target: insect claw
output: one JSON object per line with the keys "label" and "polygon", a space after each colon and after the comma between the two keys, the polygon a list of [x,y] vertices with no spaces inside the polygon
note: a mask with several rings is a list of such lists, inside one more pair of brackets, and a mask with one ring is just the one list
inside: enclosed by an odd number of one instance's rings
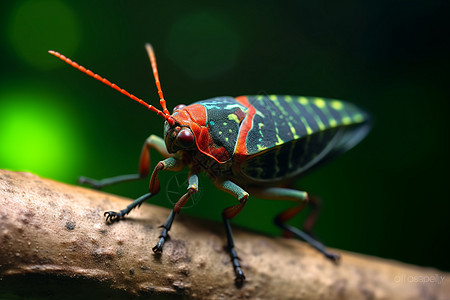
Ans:
{"label": "insect claw", "polygon": [[329,252],[325,253],[325,256],[333,262],[333,263],[337,264],[339,263],[341,258],[339,254],[335,253],[327,253]]}
{"label": "insect claw", "polygon": [[104,221],[108,222],[113,223],[118,221],[125,216],[124,215],[122,212],[119,212],[119,213],[112,211],[108,211],[104,213],[104,216],[106,216],[106,220]]}
{"label": "insect claw", "polygon": [[156,254],[161,254],[162,252],[162,247],[160,247],[159,242],[157,245],[152,248],[153,252]]}
{"label": "insect claw", "polygon": [[166,240],[168,240],[170,238],[166,231],[165,235],[161,235],[160,238],[160,239],[157,244],[152,249],[155,254],[161,254],[163,250],[163,246]]}
{"label": "insect claw", "polygon": [[235,285],[239,288],[243,286],[243,282],[244,283],[246,278],[243,272],[240,269],[236,271]]}

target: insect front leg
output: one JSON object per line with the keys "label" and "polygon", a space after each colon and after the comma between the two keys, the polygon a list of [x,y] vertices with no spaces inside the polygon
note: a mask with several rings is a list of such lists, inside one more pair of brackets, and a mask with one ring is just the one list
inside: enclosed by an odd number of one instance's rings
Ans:
{"label": "insect front leg", "polygon": [[122,182],[131,181],[142,179],[147,177],[150,170],[150,149],[154,149],[158,151],[163,157],[168,158],[174,156],[167,152],[164,140],[162,138],[155,135],[150,135],[146,140],[143,145],[140,157],[139,164],[138,173],[134,174],[119,175],[114,177],[106,178],[99,180],[94,179],[85,177],[80,177],[78,181],[81,184],[85,183],[93,187],[93,188],[100,189],[107,186]]}
{"label": "insect front leg", "polygon": [[235,281],[237,285],[241,286],[244,280],[245,280],[245,276],[242,270],[241,266],[239,262],[240,258],[239,258],[235,249],[234,240],[229,220],[237,215],[244,207],[248,199],[249,194],[239,186],[232,182],[227,180],[219,183],[216,183],[217,187],[233,195],[238,199],[240,203],[236,205],[229,207],[225,208],[222,212],[222,217],[224,224],[227,236],[227,246],[235,273],[236,276]]}
{"label": "insect front leg", "polygon": [[179,199],[170,213],[168,218],[165,223],[161,227],[163,228],[161,233],[159,237],[160,239],[156,245],[152,249],[154,253],[161,253],[164,245],[165,241],[169,239],[168,233],[171,228],[173,222],[175,217],[180,211],[181,209],[189,199],[192,195],[198,191],[198,176],[195,174],[189,174],[189,184],[187,192]]}
{"label": "insect front leg", "polygon": [[114,222],[119,220],[129,213],[133,209],[140,206],[142,203],[152,196],[156,195],[159,192],[160,188],[158,176],[158,172],[162,170],[168,170],[177,171],[184,167],[184,163],[180,160],[174,157],[169,157],[164,160],[159,162],[156,166],[153,172],[150,180],[149,189],[150,192],[140,197],[134,201],[124,209],[118,212],[110,211],[105,212],[106,221]]}
{"label": "insect front leg", "polygon": [[[309,201],[308,195],[306,192],[288,188],[270,187],[268,188],[251,190],[257,197],[274,200],[284,200],[297,202],[299,204],[282,212],[274,219],[275,224],[286,231],[303,240],[325,255],[328,258],[335,262],[339,261],[339,254],[328,252],[324,245],[310,235],[295,227],[287,224],[288,221],[301,212]],[[307,219],[307,223],[315,220],[315,217]],[[308,225],[307,229],[308,231],[312,228]]]}

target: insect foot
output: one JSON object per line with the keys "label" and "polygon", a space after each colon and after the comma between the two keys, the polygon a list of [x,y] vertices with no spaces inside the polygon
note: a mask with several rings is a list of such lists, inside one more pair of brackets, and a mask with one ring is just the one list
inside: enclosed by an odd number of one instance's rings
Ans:
{"label": "insect foot", "polygon": [[235,284],[238,288],[242,287],[244,283],[246,278],[241,268],[239,266],[239,268],[235,270],[236,276],[235,280]]}
{"label": "insect foot", "polygon": [[166,241],[170,238],[168,233],[171,227],[175,217],[176,213],[173,209],[167,219],[165,223],[161,226],[159,227],[163,228],[159,237],[160,239],[157,244],[157,245],[152,248],[152,249],[155,254],[159,254],[163,252],[162,251],[165,241]]}
{"label": "insect foot", "polygon": [[160,239],[157,244],[152,249],[155,254],[159,254],[162,253],[164,244],[166,240],[167,240],[170,238],[168,234],[168,229],[164,227],[164,225],[161,226],[163,229],[159,237]]}
{"label": "insect foot", "polygon": [[160,240],[157,245],[152,248],[153,252],[156,254],[161,254],[163,250],[162,245],[164,244],[163,242],[162,244]]}
{"label": "insect foot", "polygon": [[326,255],[325,256],[329,259],[336,264],[338,264],[339,263],[341,258],[339,254],[337,253],[332,253],[328,252],[324,254]]}
{"label": "insect foot", "polygon": [[82,176],[80,178],[79,176],[78,183],[81,184],[87,184],[93,188],[96,189],[101,189],[103,188],[103,184],[102,184],[97,180],[90,178]]}
{"label": "insect foot", "polygon": [[108,211],[104,213],[104,216],[106,216],[106,220],[104,221],[108,222],[109,221],[111,223],[118,222],[119,220],[124,218],[125,215],[126,214],[121,211],[119,213],[112,211]]}

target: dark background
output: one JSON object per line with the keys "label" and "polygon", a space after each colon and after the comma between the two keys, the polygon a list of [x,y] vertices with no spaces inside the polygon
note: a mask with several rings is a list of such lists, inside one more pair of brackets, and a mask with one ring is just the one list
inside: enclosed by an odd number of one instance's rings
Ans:
{"label": "dark background", "polygon": [[[23,170],[74,184],[79,174],[99,178],[135,172],[142,143],[149,134],[162,135],[163,122],[158,116],[113,90],[80,73],[47,53],[51,49],[62,53],[158,107],[158,97],[143,43],[151,42],[155,48],[163,90],[170,110],[176,105],[224,95],[285,94],[328,97],[347,100],[367,109],[374,117],[374,129],[360,145],[307,177],[298,180],[297,187],[323,198],[324,208],[317,225],[317,233],[328,246],[446,270],[450,270],[448,238],[449,222],[448,172],[449,168],[448,124],[449,102],[448,82],[449,54],[446,5],[438,1],[262,1],[203,4],[186,1],[131,1],[121,3],[84,1],[70,3],[54,0],[27,0],[1,4],[0,107],[0,168]],[[271,234],[280,234],[272,224],[272,217],[290,204],[250,198],[245,209],[235,220],[236,224]],[[201,194],[182,212],[219,221],[221,209],[237,202],[232,197],[215,189],[206,177],[201,177]],[[173,200],[166,191],[184,190],[174,184],[174,173],[166,172],[161,177],[162,192],[152,202],[169,207]],[[148,180],[135,183],[126,183],[105,190],[133,198],[147,192]],[[153,166],[161,157],[156,153],[152,153]],[[293,222],[300,224],[304,214]]]}

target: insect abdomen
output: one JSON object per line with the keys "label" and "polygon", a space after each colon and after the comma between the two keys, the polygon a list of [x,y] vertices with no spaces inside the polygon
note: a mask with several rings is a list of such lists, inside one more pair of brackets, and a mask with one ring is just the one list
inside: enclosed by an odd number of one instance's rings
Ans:
{"label": "insect abdomen", "polygon": [[368,130],[368,115],[354,105],[338,100],[308,97],[270,95],[272,96],[247,96],[249,102],[255,109],[252,128],[248,131],[246,143],[248,154],[252,155],[242,163],[241,168],[244,174],[254,180],[260,181],[269,180],[280,180],[299,175],[317,164],[349,149],[361,140],[366,134]]}
{"label": "insect abdomen", "polygon": [[272,95],[268,96],[247,96],[249,102],[256,110],[253,120],[253,125],[247,136],[247,149],[249,155],[257,153],[269,148],[286,143],[292,140],[303,138],[328,129],[355,124],[362,123],[367,120],[367,115],[353,105],[339,100],[332,100],[321,98],[291,96]]}

